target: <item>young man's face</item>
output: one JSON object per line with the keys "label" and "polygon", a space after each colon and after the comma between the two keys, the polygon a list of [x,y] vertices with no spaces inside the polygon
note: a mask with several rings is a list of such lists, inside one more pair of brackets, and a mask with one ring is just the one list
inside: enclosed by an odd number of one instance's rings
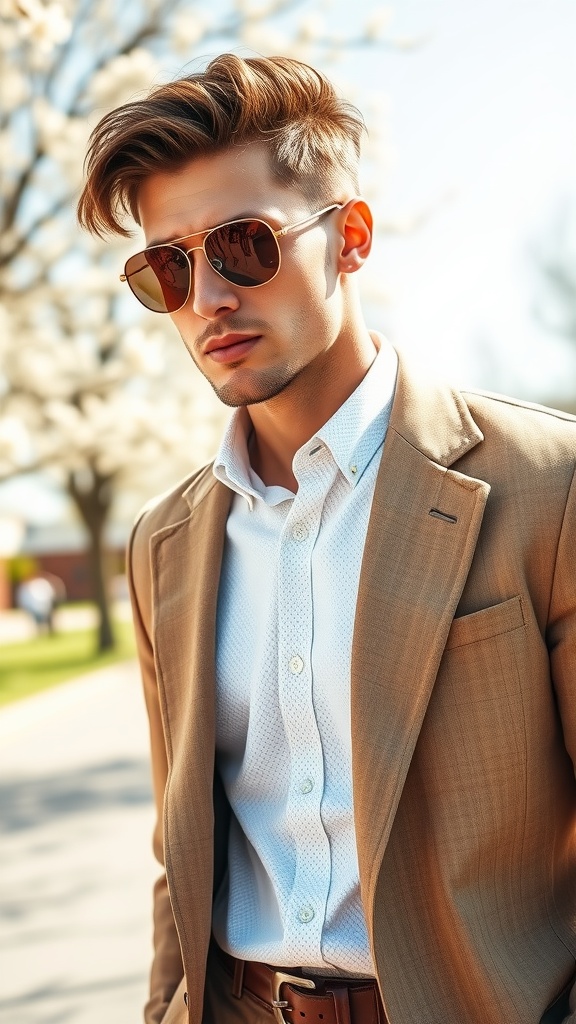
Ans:
{"label": "young man's face", "polygon": [[[324,367],[333,345],[344,329],[345,315],[337,260],[343,244],[338,224],[338,210],[280,239],[281,267],[275,279],[257,288],[241,287],[228,283],[212,269],[200,248],[190,253],[193,269],[192,292],[183,308],[170,315],[193,359],[222,401],[230,406],[251,405],[271,399],[283,391],[303,373],[314,373],[313,365],[318,356]],[[329,205],[347,200],[349,195],[325,195],[316,208],[296,191],[280,185],[272,176],[265,147],[257,144],[194,160],[177,172],[152,174],[140,187],[138,205],[147,244],[179,238],[236,219],[252,216],[266,221],[275,229],[295,223]],[[199,245],[202,239],[192,238],[188,245]]]}

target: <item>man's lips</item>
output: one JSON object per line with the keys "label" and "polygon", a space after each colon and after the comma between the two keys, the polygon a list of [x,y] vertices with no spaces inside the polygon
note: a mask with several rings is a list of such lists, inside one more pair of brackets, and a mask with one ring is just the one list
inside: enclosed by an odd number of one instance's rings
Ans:
{"label": "man's lips", "polygon": [[209,355],[211,359],[219,363],[232,362],[247,354],[257,342],[261,336],[257,335],[235,334],[229,334],[216,338],[212,338],[207,344],[204,350],[204,355]]}

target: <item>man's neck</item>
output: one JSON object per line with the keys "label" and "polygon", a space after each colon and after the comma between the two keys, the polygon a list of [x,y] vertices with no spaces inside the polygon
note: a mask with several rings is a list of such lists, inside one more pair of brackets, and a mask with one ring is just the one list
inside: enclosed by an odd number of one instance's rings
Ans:
{"label": "man's neck", "polygon": [[333,369],[335,362],[330,353],[318,358],[296,377],[292,383],[273,399],[247,408],[253,426],[249,446],[250,464],[266,486],[282,486],[296,493],[298,485],[292,470],[293,456],[335,413],[358,387],[372,363],[378,350],[367,330],[350,349],[348,361],[337,360],[338,370]]}

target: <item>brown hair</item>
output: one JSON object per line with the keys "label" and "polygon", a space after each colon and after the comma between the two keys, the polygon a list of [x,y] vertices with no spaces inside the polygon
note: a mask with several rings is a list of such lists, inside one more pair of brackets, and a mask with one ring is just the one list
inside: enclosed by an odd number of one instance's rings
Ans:
{"label": "brown hair", "polygon": [[285,185],[296,187],[310,199],[335,200],[329,190],[344,179],[358,191],[357,166],[364,123],[358,110],[338,97],[334,88],[322,73],[305,64],[286,57],[246,58],[229,53],[218,56],[203,71],[153,89],[147,98],[128,103],[104,115],[91,136],[86,160],[87,180],[78,204],[78,218],[83,227],[102,237],[107,232],[129,236],[121,221],[129,214],[138,222],[137,195],[142,181],[153,173],[177,170],[195,157],[216,153],[229,147],[258,141],[268,144],[273,175]]}

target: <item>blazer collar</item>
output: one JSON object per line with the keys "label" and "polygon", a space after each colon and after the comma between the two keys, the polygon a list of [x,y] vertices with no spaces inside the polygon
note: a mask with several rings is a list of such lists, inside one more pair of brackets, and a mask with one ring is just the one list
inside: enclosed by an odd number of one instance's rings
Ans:
{"label": "blazer collar", "polygon": [[414,360],[400,350],[397,384],[391,416],[390,427],[429,460],[441,466],[447,467],[484,439],[482,432],[476,424],[460,391],[448,386],[443,382],[432,379],[417,366]]}

